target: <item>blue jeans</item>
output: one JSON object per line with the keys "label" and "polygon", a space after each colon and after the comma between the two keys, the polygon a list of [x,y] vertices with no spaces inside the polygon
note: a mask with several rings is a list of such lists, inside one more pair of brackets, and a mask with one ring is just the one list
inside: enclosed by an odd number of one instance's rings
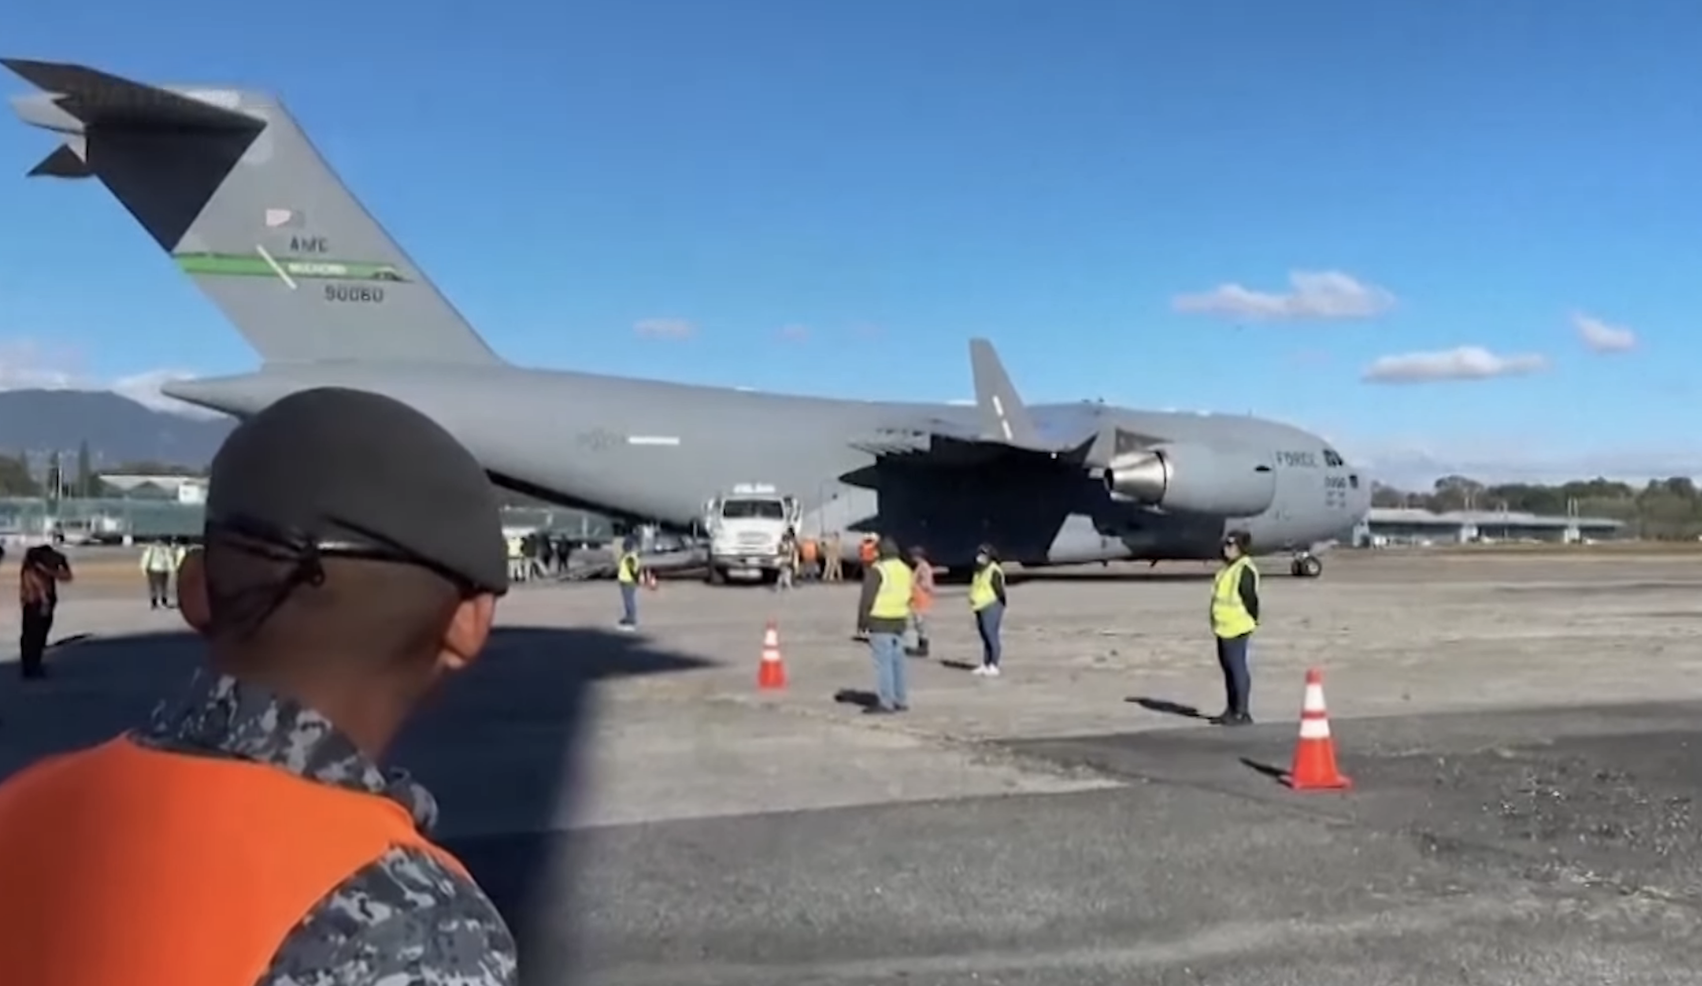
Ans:
{"label": "blue jeans", "polygon": [[1244,714],[1248,712],[1250,696],[1250,672],[1248,659],[1251,633],[1231,638],[1216,637],[1216,652],[1225,683],[1226,699],[1226,712],[1233,714]]}
{"label": "blue jeans", "polygon": [[623,613],[621,625],[637,626],[637,583],[619,583]]}
{"label": "blue jeans", "polygon": [[903,634],[887,633],[870,633],[869,642],[876,671],[876,692],[879,706],[890,709],[908,706],[905,651]]}
{"label": "blue jeans", "polygon": [[1002,617],[1005,607],[1003,603],[995,602],[974,613],[978,633],[982,642],[983,652],[982,660],[983,666],[998,667],[1002,654],[1002,644],[1000,636]]}

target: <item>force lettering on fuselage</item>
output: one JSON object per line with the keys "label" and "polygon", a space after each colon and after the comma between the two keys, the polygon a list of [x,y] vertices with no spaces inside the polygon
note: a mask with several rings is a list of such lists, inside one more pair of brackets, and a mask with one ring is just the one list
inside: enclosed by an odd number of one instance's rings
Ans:
{"label": "force lettering on fuselage", "polygon": [[362,285],[329,284],[324,287],[324,297],[326,301],[336,303],[353,303],[382,304],[385,300],[385,290],[381,287]]}
{"label": "force lettering on fuselage", "polygon": [[289,245],[289,251],[293,254],[304,255],[323,255],[329,253],[328,241],[322,237],[308,237],[292,236]]}
{"label": "force lettering on fuselage", "polygon": [[1311,452],[1297,451],[1277,451],[1276,456],[1278,463],[1286,467],[1303,468],[1318,468],[1317,457]]}

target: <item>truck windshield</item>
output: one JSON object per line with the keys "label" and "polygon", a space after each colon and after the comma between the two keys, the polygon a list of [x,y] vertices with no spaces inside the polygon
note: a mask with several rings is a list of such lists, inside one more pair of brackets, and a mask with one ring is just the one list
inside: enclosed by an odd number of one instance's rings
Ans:
{"label": "truck windshield", "polygon": [[785,520],[784,504],[779,500],[763,499],[734,499],[725,501],[722,506],[721,515],[722,519],[742,519]]}

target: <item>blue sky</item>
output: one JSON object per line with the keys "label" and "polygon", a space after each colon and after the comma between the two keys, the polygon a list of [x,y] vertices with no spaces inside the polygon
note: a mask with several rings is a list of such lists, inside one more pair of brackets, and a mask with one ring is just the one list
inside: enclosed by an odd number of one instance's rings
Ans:
{"label": "blue sky", "polygon": [[[86,62],[142,81],[233,84],[277,90],[352,188],[503,355],[522,363],[703,382],[873,397],[963,397],[969,390],[966,337],[990,335],[1029,400],[1097,397],[1138,406],[1253,411],[1316,428],[1388,470],[1702,472],[1691,379],[1702,345],[1702,101],[1702,5],[1692,0],[1500,0],[1488,4],[1115,0],[643,0],[479,5],[307,0],[239,16],[209,0],[88,0],[0,23],[8,54]],[[116,386],[138,394],[162,374],[242,372],[257,358],[100,187],[20,177],[53,144],[45,134],[0,120],[0,383]]]}

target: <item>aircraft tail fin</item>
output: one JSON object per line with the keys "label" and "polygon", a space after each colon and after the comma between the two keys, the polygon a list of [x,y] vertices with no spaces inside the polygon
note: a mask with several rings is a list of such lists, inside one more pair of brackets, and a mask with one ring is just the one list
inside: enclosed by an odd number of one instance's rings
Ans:
{"label": "aircraft tail fin", "polygon": [[1,64],[45,92],[13,98],[13,109],[24,122],[54,132],[65,142],[29,171],[30,177],[97,178],[211,299],[268,363],[343,360],[494,364],[502,362],[341,182],[281,103],[269,95],[239,90],[148,86],[80,65],[0,58]]}
{"label": "aircraft tail fin", "polygon": [[991,342],[983,337],[970,340],[971,363],[977,402],[981,415],[984,434],[989,439],[1027,448],[1034,448],[1043,446],[1039,432],[1004,368]]}

